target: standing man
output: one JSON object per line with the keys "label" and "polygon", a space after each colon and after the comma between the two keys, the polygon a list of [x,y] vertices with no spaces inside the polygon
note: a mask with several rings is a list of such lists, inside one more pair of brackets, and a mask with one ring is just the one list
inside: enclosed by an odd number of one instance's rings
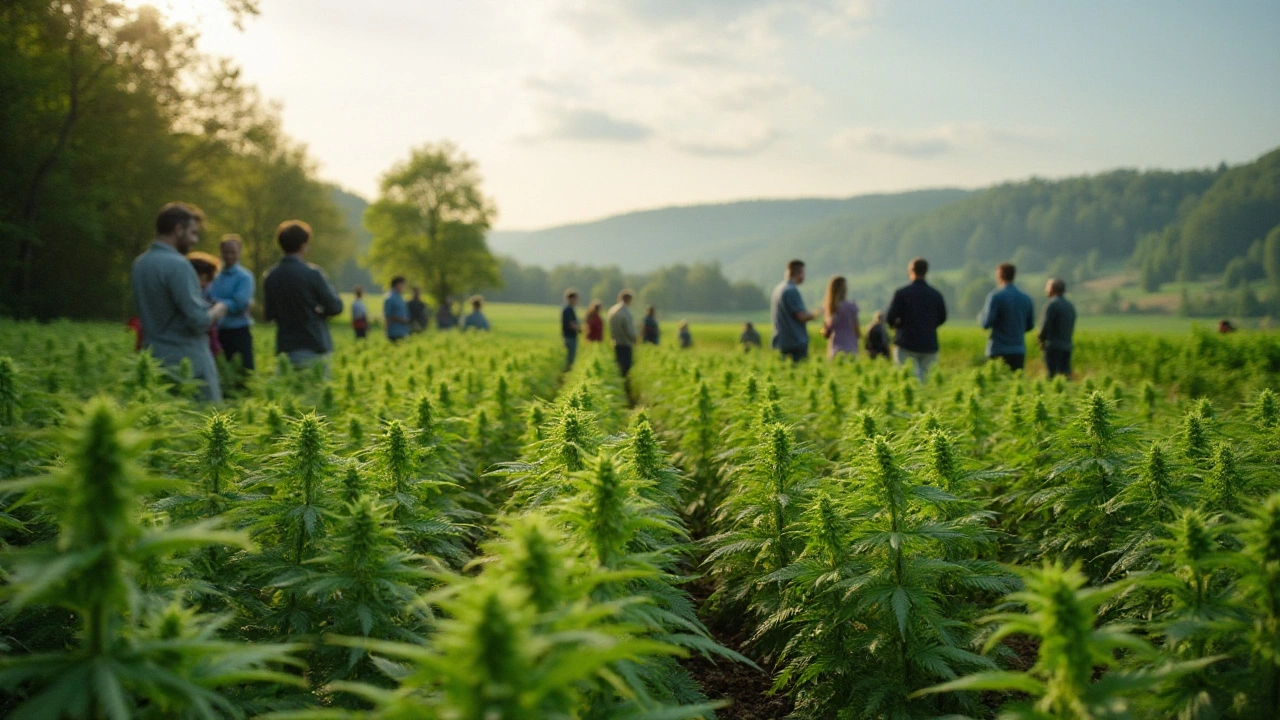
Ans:
{"label": "standing man", "polygon": [[277,324],[276,355],[285,354],[296,369],[319,363],[326,364],[333,347],[326,319],[342,312],[343,302],[322,270],[304,260],[313,231],[308,223],[298,220],[291,220],[280,223],[275,237],[283,255],[282,259],[264,274],[265,318]]}
{"label": "standing man", "polygon": [[982,328],[992,331],[985,351],[988,359],[1001,359],[1011,370],[1020,371],[1024,368],[1026,352],[1025,334],[1035,328],[1034,308],[1032,299],[1014,285],[1016,270],[1015,265],[1005,262],[998,265],[996,271],[998,288],[989,294],[979,318]]}
{"label": "standing man", "polygon": [[425,302],[421,299],[421,289],[418,287],[412,287],[412,298],[407,304],[407,312],[411,332],[416,333],[422,332],[426,330],[428,323],[428,317],[429,309]]}
{"label": "standing man", "polygon": [[627,378],[633,363],[633,353],[634,347],[638,341],[638,334],[630,307],[633,297],[632,290],[624,289],[618,294],[618,301],[608,312],[608,321],[611,339],[613,343],[616,360],[623,378]]}
{"label": "standing man", "polygon": [[255,370],[251,322],[249,310],[254,294],[254,278],[252,273],[241,265],[242,239],[238,234],[224,235],[220,243],[220,251],[223,267],[208,289],[208,297],[227,306],[227,315],[220,321],[217,333],[219,342],[228,362],[239,356],[242,369],[249,371]]}
{"label": "standing man", "polygon": [[805,263],[795,258],[788,263],[785,273],[784,281],[773,290],[771,301],[771,312],[773,323],[772,347],[794,362],[800,362],[808,356],[809,337],[805,325],[817,316],[806,310],[798,286],[805,281]]}
{"label": "standing man", "polygon": [[894,345],[894,360],[900,366],[908,359],[913,361],[915,374],[922,385],[926,380],[929,367],[937,360],[939,348],[936,329],[948,319],[942,294],[925,281],[929,266],[925,259],[917,257],[910,262],[908,270],[911,283],[896,290],[885,317],[885,322],[895,330]]}
{"label": "standing man", "polygon": [[[406,282],[404,276],[396,276],[391,280],[390,289],[384,297],[383,310],[387,338],[392,342],[396,342],[410,335],[413,325],[411,311],[403,297],[403,290]],[[417,303],[422,304],[419,298]]]}
{"label": "standing man", "polygon": [[575,309],[578,298],[577,290],[567,289],[564,294],[565,302],[561,312],[561,331],[567,354],[566,365],[566,370],[572,367],[576,357],[577,342],[580,329]]}
{"label": "standing man", "polygon": [[1045,292],[1049,300],[1045,307],[1042,325],[1038,336],[1039,344],[1044,355],[1048,376],[1062,375],[1069,380],[1071,376],[1071,359],[1073,347],[1072,343],[1076,314],[1074,306],[1064,297],[1066,286],[1063,280],[1052,277],[1046,284]]}
{"label": "standing man", "polygon": [[203,382],[202,397],[207,402],[221,402],[222,395],[216,367],[210,349],[210,328],[227,314],[227,307],[218,301],[209,307],[204,300],[195,270],[185,256],[197,244],[204,217],[199,209],[179,202],[164,205],[157,216],[155,226],[156,235],[148,250],[134,260],[131,272],[131,284],[140,319],[143,348],[148,348],[166,367],[175,368],[185,359],[189,360],[196,379]]}

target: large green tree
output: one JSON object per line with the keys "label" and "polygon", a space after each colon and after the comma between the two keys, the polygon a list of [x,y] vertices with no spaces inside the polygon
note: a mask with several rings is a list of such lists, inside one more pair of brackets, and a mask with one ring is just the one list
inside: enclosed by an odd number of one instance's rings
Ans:
{"label": "large green tree", "polygon": [[[203,207],[210,217],[203,249],[214,250],[219,233],[236,232],[246,237],[248,263],[257,271],[276,256],[270,235],[278,221],[298,216],[311,222],[318,235],[316,260],[333,271],[354,252],[353,242],[306,152],[281,132],[276,109],[263,101],[232,64],[196,53],[192,29],[168,22],[157,9],[112,0],[6,0],[0,3],[0,313],[40,317],[122,317],[128,309],[130,262],[149,244],[156,209],[170,200],[185,200]],[[256,11],[256,0],[223,0],[239,22]]]}
{"label": "large green tree", "polygon": [[365,213],[364,224],[374,238],[368,260],[379,280],[385,283],[393,276],[402,275],[422,284],[438,303],[460,294],[501,285],[498,262],[488,249],[485,235],[496,215],[495,205],[480,192],[481,177],[476,163],[449,141],[415,148],[407,160],[392,167],[382,179],[380,197]]}

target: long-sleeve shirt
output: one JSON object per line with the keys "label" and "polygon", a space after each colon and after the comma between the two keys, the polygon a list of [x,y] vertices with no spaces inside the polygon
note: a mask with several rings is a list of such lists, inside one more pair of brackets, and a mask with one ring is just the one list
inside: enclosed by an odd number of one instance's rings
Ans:
{"label": "long-sleeve shirt", "polygon": [[599,342],[603,340],[604,330],[603,321],[598,311],[592,310],[586,316],[586,330],[585,337],[588,342]]}
{"label": "long-sleeve shirt", "polygon": [[321,269],[294,256],[285,256],[264,274],[265,318],[277,324],[276,355],[305,349],[322,355],[333,350],[326,318],[342,313],[343,302]]}
{"label": "long-sleeve shirt", "polygon": [[248,310],[254,296],[254,279],[252,273],[238,263],[222,270],[208,287],[208,295],[214,301],[223,303],[227,308],[227,314],[219,323],[219,327],[226,329],[236,329],[249,327],[253,324]]}
{"label": "long-sleeve shirt", "polygon": [[462,326],[462,330],[472,329],[486,331],[490,331],[490,326],[488,320],[480,310],[475,310],[465,317]]}
{"label": "long-sleeve shirt", "polygon": [[643,342],[658,345],[660,340],[660,326],[655,316],[647,315],[643,318],[642,325],[642,338]]}
{"label": "long-sleeve shirt", "polygon": [[149,249],[134,261],[131,273],[131,284],[142,328],[142,347],[150,349],[154,356],[168,366],[176,366],[184,359],[190,360],[195,378],[206,382],[203,391],[205,399],[216,402],[222,399],[218,375],[210,349],[208,332],[213,322],[192,264],[172,246],[154,241]]}
{"label": "long-sleeve shirt", "polygon": [[1072,343],[1076,314],[1074,306],[1062,296],[1058,295],[1049,300],[1045,307],[1041,328],[1038,338],[1046,349],[1071,351],[1073,347]]}
{"label": "long-sleeve shirt", "polygon": [[608,320],[610,335],[615,346],[634,346],[639,340],[633,316],[630,307],[623,303],[617,303],[608,311]]}
{"label": "long-sleeve shirt", "polygon": [[1025,334],[1035,328],[1034,306],[1031,298],[1021,291],[1014,284],[1010,283],[1001,288],[992,292],[988,295],[979,319],[982,327],[991,331],[986,350],[987,358],[1005,355],[1018,355],[1026,353]]}
{"label": "long-sleeve shirt", "polygon": [[945,302],[941,293],[920,278],[896,291],[885,316],[885,322],[895,329],[894,344],[906,351],[922,353],[936,353],[939,349],[936,329],[947,321]]}
{"label": "long-sleeve shirt", "polygon": [[383,309],[387,338],[396,339],[407,337],[410,333],[410,324],[411,320],[410,311],[402,295],[391,289],[384,298]]}

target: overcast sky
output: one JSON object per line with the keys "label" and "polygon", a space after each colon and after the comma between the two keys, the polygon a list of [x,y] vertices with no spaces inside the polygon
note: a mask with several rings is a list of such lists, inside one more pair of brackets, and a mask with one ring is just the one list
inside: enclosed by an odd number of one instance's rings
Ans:
{"label": "overcast sky", "polygon": [[152,0],[172,17],[196,25],[206,52],[233,57],[268,97],[282,103],[285,131],[308,146],[325,177],[372,198],[382,173],[416,144],[448,138],[479,161],[488,193],[498,202],[500,228],[534,228],[656,206],[766,197],[833,196],[940,186],[974,187],[1034,175],[1053,177],[1124,167],[1188,168],[1246,161],[1280,143],[1280,2],[1265,0],[1156,1],[892,0],[261,0],[262,14],[236,32],[218,0]]}

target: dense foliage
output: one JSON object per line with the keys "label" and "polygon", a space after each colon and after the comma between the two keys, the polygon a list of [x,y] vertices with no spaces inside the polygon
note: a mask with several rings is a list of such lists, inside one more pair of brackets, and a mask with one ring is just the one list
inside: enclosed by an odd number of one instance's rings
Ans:
{"label": "dense foliage", "polygon": [[558,302],[566,288],[576,288],[588,302],[599,300],[606,307],[612,305],[621,289],[630,288],[638,294],[637,304],[682,311],[703,312],[757,311],[767,306],[767,298],[763,289],[752,282],[728,280],[718,263],[677,264],[642,273],[625,273],[615,265],[600,267],[561,264],[549,270],[536,266],[523,266],[509,258],[502,258],[500,265],[502,288],[488,293],[490,299],[508,302],[551,304]]}
{"label": "dense foliage", "polygon": [[684,657],[765,669],[798,718],[1020,717],[1025,718],[1270,718],[1280,704],[1280,394],[1280,342],[1265,334],[1171,338],[1082,335],[1077,351],[1087,377],[1070,384],[973,362],[980,347],[954,337],[926,386],[904,369],[866,361],[791,365],[767,353],[643,348],[632,382],[624,386],[606,352],[588,346],[567,374],[555,343],[438,333],[397,344],[341,338],[330,376],[281,364],[261,371],[222,408],[193,405],[188,371],[166,372],[114,327],[12,323],[0,327],[0,712],[15,718],[712,718],[718,707]]}
{"label": "dense foliage", "polygon": [[[154,8],[110,0],[12,0],[0,9],[0,187],[0,314],[41,317],[124,317],[128,307],[128,265],[151,241],[156,210],[166,202],[187,199],[209,213],[206,239],[237,232],[245,239],[244,265],[261,273],[278,255],[271,234],[282,219],[300,217],[311,223],[320,238],[310,259],[335,272],[354,251],[354,239],[334,204],[331,189],[316,180],[315,166],[304,149],[282,133],[276,109],[258,96],[229,62],[199,54],[192,28],[168,23]],[[235,0],[228,4],[247,10],[255,3]]]}

